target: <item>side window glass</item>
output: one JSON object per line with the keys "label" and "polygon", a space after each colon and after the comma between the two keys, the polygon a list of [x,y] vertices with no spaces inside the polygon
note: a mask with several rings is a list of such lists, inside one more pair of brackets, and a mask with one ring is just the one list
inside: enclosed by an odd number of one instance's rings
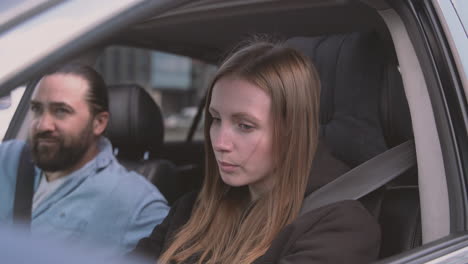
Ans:
{"label": "side window glass", "polygon": [[452,3],[455,8],[459,18],[461,21],[463,25],[465,32],[465,34],[468,34],[468,1],[464,0],[452,0]]}
{"label": "side window glass", "polygon": [[24,86],[20,86],[11,91],[9,95],[0,98],[0,139],[3,141],[6,132],[8,128],[14,114],[18,106],[26,87]]}
{"label": "side window glass", "polygon": [[[145,88],[160,107],[163,115],[165,128],[165,141],[182,141],[186,139],[192,121],[196,114],[198,105],[202,99],[215,72],[216,67],[188,57],[144,49],[120,46],[114,46],[106,48],[98,62],[97,69],[103,76],[108,85],[136,83]],[[198,140],[203,139],[203,122],[199,122],[194,138]]]}

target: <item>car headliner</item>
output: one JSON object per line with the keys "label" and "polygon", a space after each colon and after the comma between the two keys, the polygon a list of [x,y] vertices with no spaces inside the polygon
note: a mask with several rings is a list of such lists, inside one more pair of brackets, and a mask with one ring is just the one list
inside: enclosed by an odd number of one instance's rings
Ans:
{"label": "car headliner", "polygon": [[229,2],[212,1],[203,1],[181,7],[163,15],[155,17],[140,23],[124,31],[110,40],[109,44],[127,45],[160,50],[187,56],[216,64],[222,54],[243,38],[254,33],[264,33],[286,39],[295,36],[309,36],[334,33],[373,30],[383,32],[382,36],[387,36],[386,26],[376,10],[358,1],[344,0],[339,1],[321,0],[312,1],[308,0],[288,1],[269,0],[257,1],[231,1]]}

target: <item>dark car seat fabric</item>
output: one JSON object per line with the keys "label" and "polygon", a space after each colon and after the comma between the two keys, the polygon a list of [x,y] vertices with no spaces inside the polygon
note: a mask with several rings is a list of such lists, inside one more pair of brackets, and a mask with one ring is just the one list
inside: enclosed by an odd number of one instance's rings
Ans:
{"label": "dark car seat fabric", "polygon": [[[320,133],[321,137],[312,168],[308,186],[308,192],[315,190],[335,179],[349,170],[383,152],[412,138],[411,118],[396,60],[393,53],[386,50],[378,34],[374,32],[356,32],[348,34],[313,37],[296,37],[287,41],[288,45],[299,50],[308,56],[316,67],[321,79]],[[397,178],[397,180],[366,196],[361,201],[380,222],[382,230],[382,243],[380,257],[386,257],[421,245],[420,218],[417,182],[417,172],[413,171]],[[400,226],[391,224],[393,220],[399,220]],[[398,195],[404,192],[405,196],[400,199]],[[401,205],[407,199],[406,207]]]}
{"label": "dark car seat fabric", "polygon": [[146,152],[152,158],[156,158],[162,147],[164,135],[164,129],[162,115],[158,106],[147,92],[140,86],[133,83],[128,85],[114,85],[108,87],[109,95],[110,121],[106,132],[112,143],[114,148],[118,150],[118,157],[134,160],[142,160]]}
{"label": "dark car seat fabric", "polygon": [[382,227],[381,232],[382,238],[380,254],[379,258],[385,258],[410,249],[420,246],[422,243],[421,216],[420,211],[418,186],[397,186],[387,188],[381,202],[381,211],[379,215],[379,221]]}
{"label": "dark car seat fabric", "polygon": [[[298,37],[288,40],[288,45],[299,50],[311,58],[319,73],[321,80],[320,132],[322,138],[315,159],[325,159],[343,169],[333,172],[316,169],[323,162],[315,161],[313,171],[327,176],[311,180],[312,188],[317,188],[339,176],[345,171],[351,169],[377,155],[412,138],[411,118],[396,60],[391,57],[391,52],[386,51],[377,33],[371,32],[357,32],[348,34],[314,37]],[[321,166],[326,169],[333,166]]]}
{"label": "dark car seat fabric", "polygon": [[324,141],[325,140],[319,140],[317,148],[310,173],[310,177],[306,192],[307,193],[311,193],[316,190],[328,183],[332,181],[350,170],[350,166],[333,156],[330,149]]}
{"label": "dark car seat fabric", "polygon": [[109,105],[110,119],[106,134],[112,143],[118,160],[129,170],[133,170],[141,174],[156,186],[166,198],[170,204],[172,200],[170,189],[174,183],[172,181],[175,177],[176,170],[174,165],[169,161],[159,158],[161,150],[163,146],[164,134],[164,127],[162,115],[158,106],[152,98],[144,88],[135,84],[129,84],[127,85],[113,85],[108,87],[109,97]]}
{"label": "dark car seat fabric", "polygon": [[380,98],[381,94],[383,61],[380,57],[382,53],[378,40],[373,34],[354,34],[326,36],[315,39],[309,43],[303,38],[295,38],[287,41],[294,47],[299,49],[311,58],[317,69],[321,78],[321,104],[320,113],[321,134],[325,142],[330,148],[334,156],[352,167],[356,166],[388,149],[380,121]]}
{"label": "dark car seat fabric", "polygon": [[381,95],[381,107],[380,111],[381,115],[381,123],[383,127],[384,136],[388,147],[391,148],[396,146],[407,140],[413,139],[412,123],[409,108],[404,90],[400,72],[399,73],[397,62],[389,59],[389,63],[385,66],[383,79],[384,78]]}

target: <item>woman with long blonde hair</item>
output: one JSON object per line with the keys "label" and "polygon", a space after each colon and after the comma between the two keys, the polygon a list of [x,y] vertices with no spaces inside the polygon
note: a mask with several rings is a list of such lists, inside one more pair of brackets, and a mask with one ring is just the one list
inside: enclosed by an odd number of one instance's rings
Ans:
{"label": "woman with long blonde hair", "polygon": [[318,140],[319,92],[320,84],[317,72],[305,56],[283,44],[257,40],[239,48],[222,63],[208,92],[205,110],[205,134],[206,172],[201,192],[185,195],[176,203],[163,223],[155,228],[151,236],[140,241],[136,251],[149,256],[159,263],[278,263],[365,263],[376,259],[379,247],[379,229],[377,223],[357,201],[345,201],[322,207],[298,217],[306,192],[306,188]]}

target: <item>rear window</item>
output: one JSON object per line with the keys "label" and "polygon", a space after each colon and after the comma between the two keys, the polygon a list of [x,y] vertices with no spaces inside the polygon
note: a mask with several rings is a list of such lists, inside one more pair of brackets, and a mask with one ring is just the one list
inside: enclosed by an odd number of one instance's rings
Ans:
{"label": "rear window", "polygon": [[[103,76],[108,85],[136,83],[145,88],[160,107],[163,115],[165,128],[165,141],[181,141],[185,140],[200,102],[216,70],[215,66],[187,57],[161,52],[144,49],[120,46],[111,46],[106,49],[98,62],[97,69]],[[194,138],[196,140],[203,140],[203,122],[199,123]]]}

